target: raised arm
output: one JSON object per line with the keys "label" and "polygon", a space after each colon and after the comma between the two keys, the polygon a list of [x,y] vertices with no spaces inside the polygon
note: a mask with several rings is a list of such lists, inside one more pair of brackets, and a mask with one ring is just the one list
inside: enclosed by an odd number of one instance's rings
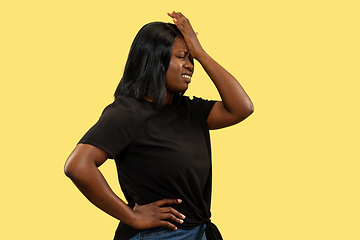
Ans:
{"label": "raised arm", "polygon": [[185,217],[180,213],[174,209],[169,207],[163,207],[161,206],[172,204],[178,204],[182,201],[178,199],[165,199],[146,205],[136,205],[133,210],[119,198],[111,189],[98,168],[100,166],[108,159],[109,155],[101,149],[88,144],[79,144],[70,155],[65,164],[65,173],[74,183],[87,199],[99,208],[110,215],[120,220],[136,229],[143,229],[160,226],[165,226],[170,228],[176,230],[176,226],[167,220],[175,222],[182,223]]}
{"label": "raised arm", "polygon": [[167,14],[172,17],[175,24],[183,34],[185,42],[188,44],[189,51],[193,58],[197,59],[203,67],[215,85],[221,97],[222,101],[216,102],[211,111],[207,121],[209,129],[218,129],[233,125],[240,122],[253,113],[254,109],[252,102],[238,81],[226,70],[206,53],[202,47],[188,19],[184,15],[179,12],[173,12]]}

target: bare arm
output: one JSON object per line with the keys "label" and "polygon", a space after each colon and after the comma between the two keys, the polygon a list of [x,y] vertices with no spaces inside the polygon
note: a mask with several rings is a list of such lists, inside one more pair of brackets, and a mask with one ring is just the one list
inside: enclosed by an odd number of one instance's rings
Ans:
{"label": "bare arm", "polygon": [[100,166],[108,159],[109,155],[102,150],[91,145],[85,144],[79,144],[70,155],[65,164],[65,173],[74,183],[90,202],[105,212],[131,226],[136,229],[142,229],[160,226],[165,226],[170,228],[176,230],[176,226],[167,220],[182,223],[185,216],[174,209],[169,207],[161,207],[164,205],[181,203],[181,200],[177,199],[165,199],[146,205],[136,205],[133,210],[125,204],[111,189],[98,168]]}
{"label": "bare arm", "polygon": [[238,81],[227,71],[204,51],[188,19],[179,12],[168,13],[169,16],[173,18],[174,22],[182,33],[187,44],[192,57],[198,60],[217,88],[222,100],[222,101],[215,103],[207,120],[209,129],[218,129],[233,125],[247,118],[254,110],[252,102]]}
{"label": "bare arm", "polygon": [[223,101],[216,102],[211,111],[207,121],[209,129],[217,129],[222,128],[233,125],[240,122],[246,118],[253,113],[254,109],[252,102],[238,81],[228,72],[207,54],[203,55],[198,60],[202,65],[204,69],[210,77],[217,88],[222,100]]}

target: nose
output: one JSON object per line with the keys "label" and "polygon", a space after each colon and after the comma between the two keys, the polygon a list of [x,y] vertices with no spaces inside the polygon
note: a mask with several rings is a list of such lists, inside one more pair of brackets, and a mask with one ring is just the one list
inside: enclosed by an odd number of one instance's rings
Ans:
{"label": "nose", "polygon": [[185,68],[191,71],[192,73],[194,66],[188,58],[185,63],[184,68]]}

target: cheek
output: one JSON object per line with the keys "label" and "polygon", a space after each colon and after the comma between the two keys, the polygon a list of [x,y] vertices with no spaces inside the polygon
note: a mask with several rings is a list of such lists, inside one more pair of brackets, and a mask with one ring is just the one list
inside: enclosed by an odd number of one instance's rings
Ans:
{"label": "cheek", "polygon": [[179,64],[177,62],[173,61],[171,61],[169,65],[169,68],[168,69],[172,71],[176,71],[179,67],[178,66]]}
{"label": "cheek", "polygon": [[166,77],[172,77],[178,75],[179,69],[178,65],[173,62],[170,62],[166,75]]}

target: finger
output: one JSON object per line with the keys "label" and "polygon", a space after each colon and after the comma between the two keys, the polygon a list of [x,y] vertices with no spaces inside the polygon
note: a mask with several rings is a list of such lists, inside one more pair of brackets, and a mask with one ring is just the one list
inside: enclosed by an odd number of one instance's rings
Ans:
{"label": "finger", "polygon": [[171,18],[175,18],[176,16],[175,11],[171,12],[173,13],[168,13],[170,12],[167,13],[169,17],[170,16]]}
{"label": "finger", "polygon": [[165,213],[161,215],[161,218],[162,220],[167,219],[173,222],[176,222],[181,224],[185,221],[176,217],[171,213]]}
{"label": "finger", "polygon": [[173,18],[173,21],[175,25],[177,22],[176,16],[176,12],[174,10],[172,13],[168,13],[169,16]]}
{"label": "finger", "polygon": [[178,12],[177,15],[178,18],[182,18],[183,20],[183,22],[190,21],[180,12]]}
{"label": "finger", "polygon": [[156,205],[160,207],[161,206],[173,204],[179,204],[183,201],[180,199],[161,199],[163,200],[159,200],[155,202]]}
{"label": "finger", "polygon": [[187,18],[180,12],[178,12],[178,16],[181,17]]}
{"label": "finger", "polygon": [[183,26],[184,24],[187,19],[179,12],[177,14],[177,20],[182,23]]}
{"label": "finger", "polygon": [[184,31],[182,30],[187,29],[194,31],[192,29],[192,27],[189,20],[183,15],[179,12],[176,14],[176,18],[173,18],[177,20],[175,21],[179,23],[175,25],[179,26],[178,27],[180,31]]}
{"label": "finger", "polygon": [[173,208],[171,207],[163,207],[165,208],[161,208],[162,213],[166,213],[170,212],[171,213],[175,216],[181,219],[185,219],[186,218],[185,215],[184,215]]}
{"label": "finger", "polygon": [[177,230],[177,227],[173,224],[167,221],[161,221],[160,226],[168,227],[169,228],[173,230]]}

